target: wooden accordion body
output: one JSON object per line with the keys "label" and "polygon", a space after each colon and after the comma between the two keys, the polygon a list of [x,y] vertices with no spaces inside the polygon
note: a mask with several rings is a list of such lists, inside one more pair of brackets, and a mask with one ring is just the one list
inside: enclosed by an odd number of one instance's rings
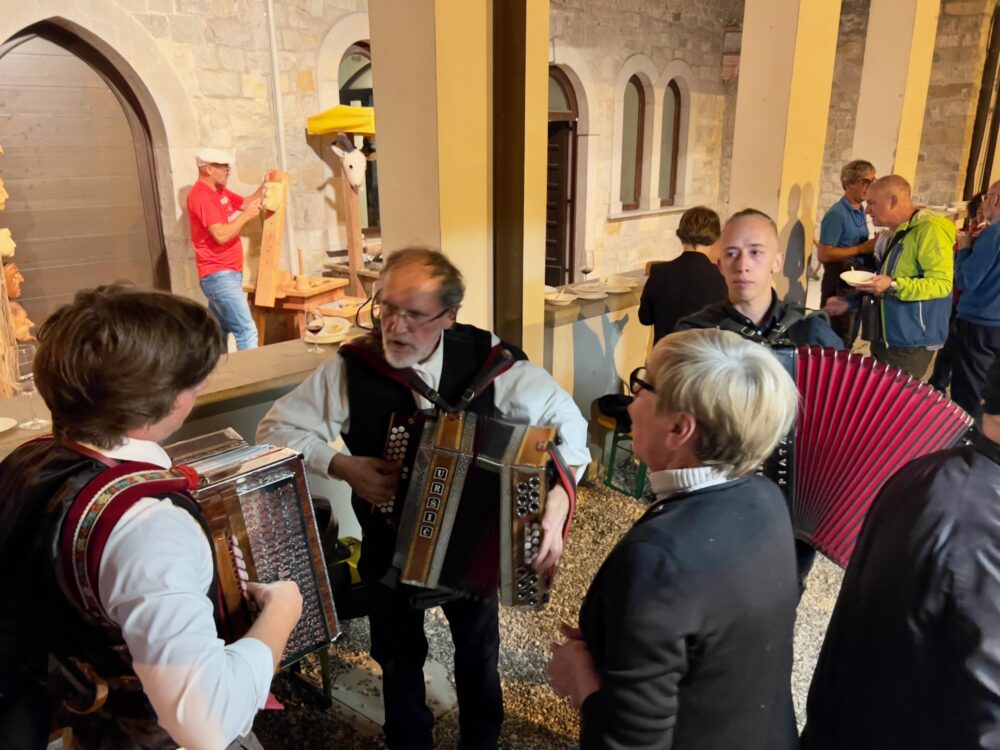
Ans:
{"label": "wooden accordion body", "polygon": [[247,594],[247,582],[296,581],[303,598],[302,615],[290,637],[281,661],[282,669],[337,639],[340,629],[319,537],[309,488],[301,456],[293,450],[266,445],[250,446],[233,430],[229,429],[167,446],[167,451],[176,465],[187,465],[199,473],[199,488],[191,493],[200,506],[209,528],[219,578],[227,642],[244,636],[255,616],[254,604]]}
{"label": "wooden accordion body", "polygon": [[548,601],[552,576],[538,574],[531,566],[537,556],[542,536],[541,524],[548,486],[547,467],[557,429],[522,424],[465,412],[422,412],[392,415],[385,454],[388,460],[401,460],[404,466],[394,502],[381,506],[388,522],[399,530],[393,564],[399,569],[401,582],[425,588],[459,592],[476,597],[489,598],[499,589],[503,605],[540,609]]}
{"label": "wooden accordion body", "polygon": [[795,533],[838,564],[846,568],[870,505],[891,476],[912,459],[959,444],[973,423],[963,410],[933,388],[894,367],[870,358],[822,347],[775,347],[775,353],[796,382],[801,398],[799,415],[792,434],[786,437],[763,467],[763,473],[777,482],[789,501]]}

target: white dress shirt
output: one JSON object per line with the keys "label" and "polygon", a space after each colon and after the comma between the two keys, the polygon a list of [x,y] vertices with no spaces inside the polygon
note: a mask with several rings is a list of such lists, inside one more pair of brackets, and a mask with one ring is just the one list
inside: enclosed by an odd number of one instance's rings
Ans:
{"label": "white dress shirt", "polygon": [[[331,358],[293,391],[275,403],[257,428],[257,440],[289,447],[302,453],[310,470],[325,477],[331,460],[337,452],[330,444],[341,432],[348,433],[350,420],[346,370],[340,355]],[[587,443],[587,423],[573,400],[545,370],[526,361],[519,361],[493,381],[495,407],[499,416],[532,424],[557,426],[563,441],[558,450],[567,465],[577,467],[578,480],[591,459]],[[421,379],[436,391],[439,386],[444,355],[440,341],[433,354],[425,361],[412,368]],[[433,404],[414,391],[416,409],[432,408]],[[491,333],[493,346],[500,341]]]}
{"label": "white dress shirt", "polygon": [[[217,636],[212,604],[207,595],[213,576],[212,554],[204,531],[191,515],[168,500],[150,497],[138,501],[122,516],[109,535],[99,569],[99,596],[103,608],[120,628],[132,658],[134,668],[162,726],[176,742],[189,750],[220,749],[251,730],[253,719],[267,699],[274,665],[270,649],[260,640],[246,637],[228,646]],[[130,440],[113,451],[86,446],[112,459],[148,462],[167,469],[172,461],[158,444],[146,441]]]}

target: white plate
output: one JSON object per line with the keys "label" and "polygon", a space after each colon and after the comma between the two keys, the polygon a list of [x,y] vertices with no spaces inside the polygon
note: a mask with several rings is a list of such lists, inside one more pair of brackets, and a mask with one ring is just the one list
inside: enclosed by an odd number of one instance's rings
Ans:
{"label": "white plate", "polygon": [[553,294],[557,293],[558,291],[557,287],[552,286],[548,285],[544,285],[544,292],[546,295]]}
{"label": "white plate", "polygon": [[604,288],[607,293],[612,294],[619,294],[626,293],[632,291],[633,287],[627,286],[621,286],[610,284],[606,284]]}
{"label": "white plate", "polygon": [[638,281],[635,278],[627,276],[613,276],[605,278],[605,284],[610,292],[612,287],[624,287],[627,289],[633,289],[638,285]]}
{"label": "white plate", "polygon": [[852,286],[856,286],[868,283],[876,275],[872,272],[859,270],[849,270],[841,273],[840,277],[843,281]]}
{"label": "white plate", "polygon": [[11,418],[7,417],[0,417],[0,432],[4,432],[16,427],[18,423],[16,419]]}
{"label": "white plate", "polygon": [[604,299],[608,296],[606,291],[577,291],[576,293],[578,298],[582,300],[597,300]]}
{"label": "white plate", "polygon": [[336,317],[325,317],[326,324],[323,330],[318,334],[312,334],[307,332],[303,338],[306,342],[324,344],[335,343],[341,341],[346,335],[351,327],[351,323],[348,319]]}
{"label": "white plate", "polygon": [[545,297],[546,302],[558,306],[567,305],[577,300],[577,295],[571,292],[563,291],[552,294],[546,294]]}

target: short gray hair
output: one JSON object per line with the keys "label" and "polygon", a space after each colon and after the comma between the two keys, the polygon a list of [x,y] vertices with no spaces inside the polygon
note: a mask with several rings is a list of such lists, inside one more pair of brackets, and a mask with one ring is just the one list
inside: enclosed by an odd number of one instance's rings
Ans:
{"label": "short gray hair", "polygon": [[876,172],[874,165],[868,161],[859,159],[848,162],[841,170],[841,181],[842,185],[853,183],[863,179],[865,175],[870,174],[874,175]]}
{"label": "short gray hair", "polygon": [[693,415],[698,425],[697,456],[704,465],[712,465],[732,477],[744,475],[758,468],[772,452],[794,423],[798,401],[798,392],[791,377],[768,347],[747,340],[732,332],[715,329],[694,329],[674,333],[659,340],[650,355],[649,366],[655,372],[656,412],[679,411]]}
{"label": "short gray hair", "polygon": [[392,269],[412,265],[419,265],[425,268],[431,277],[439,280],[438,299],[443,308],[448,309],[459,306],[463,300],[465,288],[462,274],[448,259],[442,252],[431,248],[414,246],[401,249],[391,253],[387,256],[380,275],[384,277]]}

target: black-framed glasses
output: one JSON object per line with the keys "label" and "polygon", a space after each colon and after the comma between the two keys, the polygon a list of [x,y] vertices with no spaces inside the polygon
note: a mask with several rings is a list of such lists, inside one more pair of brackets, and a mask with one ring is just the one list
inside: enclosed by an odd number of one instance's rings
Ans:
{"label": "black-framed glasses", "polygon": [[647,367],[638,367],[629,375],[629,382],[630,392],[634,395],[638,395],[641,390],[645,390],[655,394],[655,387],[648,382]]}
{"label": "black-framed glasses", "polygon": [[363,303],[358,311],[370,305],[372,326],[369,330],[381,329],[383,319],[394,318],[401,322],[407,331],[413,332],[443,317],[454,308],[446,307],[433,316],[425,313],[417,313],[401,310],[393,305],[381,301],[378,292]]}

